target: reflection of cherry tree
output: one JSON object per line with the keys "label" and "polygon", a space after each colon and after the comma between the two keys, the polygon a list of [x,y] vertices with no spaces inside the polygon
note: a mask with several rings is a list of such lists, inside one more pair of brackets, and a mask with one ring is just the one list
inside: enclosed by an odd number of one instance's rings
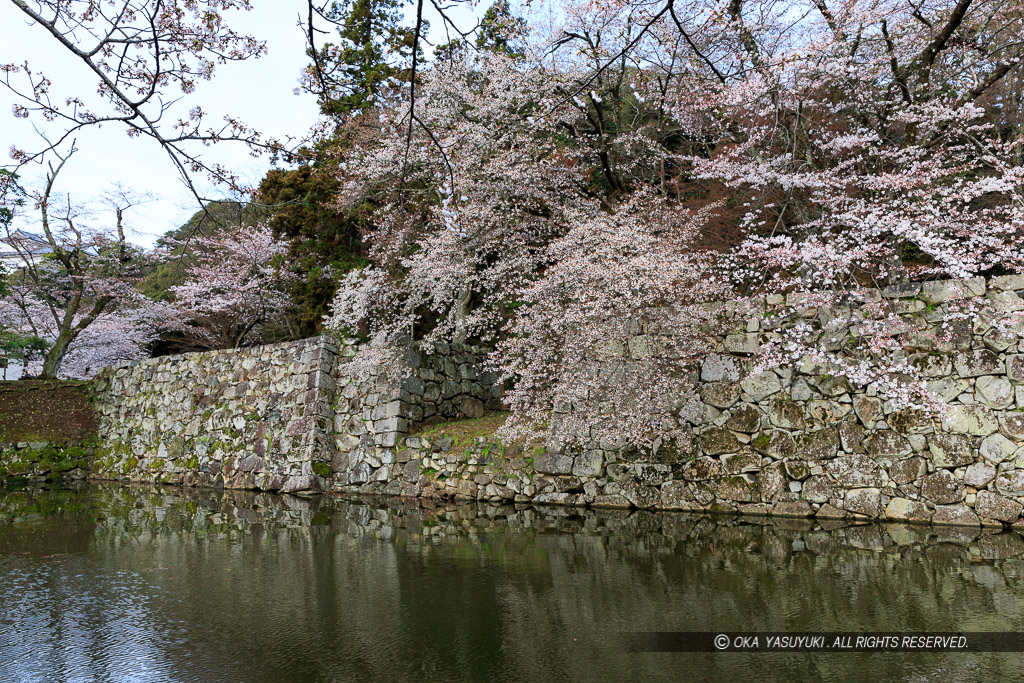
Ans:
{"label": "reflection of cherry tree", "polygon": [[176,314],[167,326],[167,331],[183,348],[202,349],[235,348],[263,341],[268,327],[285,325],[285,313],[289,305],[287,293],[291,272],[284,268],[287,245],[275,238],[268,227],[262,225],[254,227],[240,227],[192,239],[188,246],[193,256],[185,282],[172,288]]}

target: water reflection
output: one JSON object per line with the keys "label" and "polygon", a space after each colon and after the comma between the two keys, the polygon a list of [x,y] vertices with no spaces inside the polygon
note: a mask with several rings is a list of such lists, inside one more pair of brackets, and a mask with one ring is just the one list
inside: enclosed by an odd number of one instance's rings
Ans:
{"label": "water reflection", "polygon": [[389,499],[353,500],[159,488],[90,487],[79,490],[0,491],[0,680],[444,680],[695,680],[848,678],[871,670],[873,678],[965,680],[1017,675],[1024,655],[750,654],[630,654],[619,647],[619,633],[637,630],[935,630],[1024,630],[1024,540],[1016,533],[967,529],[739,519],[666,513],[521,508],[475,504],[430,508]]}

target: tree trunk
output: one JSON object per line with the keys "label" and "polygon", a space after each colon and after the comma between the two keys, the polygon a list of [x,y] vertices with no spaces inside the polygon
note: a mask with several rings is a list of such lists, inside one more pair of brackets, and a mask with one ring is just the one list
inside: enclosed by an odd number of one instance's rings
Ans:
{"label": "tree trunk", "polygon": [[467,333],[465,321],[468,317],[471,311],[471,304],[472,290],[468,287],[466,287],[460,292],[457,306],[456,323],[456,327],[453,337],[453,341],[460,343],[464,343],[467,337]]}
{"label": "tree trunk", "polygon": [[70,330],[62,330],[57,339],[44,356],[44,362],[42,371],[40,375],[40,379],[57,379],[57,374],[70,344],[74,337]]}

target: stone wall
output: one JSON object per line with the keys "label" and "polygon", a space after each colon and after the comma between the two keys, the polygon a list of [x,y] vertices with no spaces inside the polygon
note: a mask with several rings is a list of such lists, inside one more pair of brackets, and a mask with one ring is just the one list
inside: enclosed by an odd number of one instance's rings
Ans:
{"label": "stone wall", "polygon": [[96,380],[102,444],[93,467],[97,477],[292,492],[313,490],[594,506],[680,509],[796,516],[880,518],[946,524],[1023,524],[1024,494],[1024,352],[1019,335],[998,328],[984,315],[939,326],[953,307],[984,296],[1004,321],[1024,310],[1024,276],[902,286],[873,294],[916,327],[914,338],[903,351],[951,407],[942,414],[897,409],[872,387],[855,391],[844,379],[810,363],[751,376],[758,347],[781,327],[801,321],[824,326],[836,312],[809,306],[802,297],[765,299],[763,320],[740,320],[737,328],[719,336],[717,350],[692,372],[700,396],[684,412],[692,427],[688,437],[644,453],[597,443],[582,451],[503,445],[491,437],[460,443],[429,427],[438,420],[478,417],[501,406],[495,374],[480,371],[486,349],[456,344],[439,344],[431,354],[407,353],[404,371],[373,377],[360,376],[351,362],[358,342],[327,337],[249,349],[176,356],[114,366]]}
{"label": "stone wall", "polygon": [[334,389],[333,372],[339,344],[327,336],[302,341],[242,349],[177,355],[120,364],[107,369],[95,379],[96,404],[100,423],[101,446],[93,472],[98,478],[290,491],[317,488],[317,476],[328,475],[333,451],[329,436],[332,416],[329,411]]}
{"label": "stone wall", "polygon": [[92,470],[96,449],[94,440],[73,443],[40,441],[0,443],[0,484],[61,479],[85,479]]}
{"label": "stone wall", "polygon": [[351,373],[343,358],[336,371],[338,389],[334,405],[334,441],[336,448],[332,468],[334,486],[357,486],[371,481],[382,482],[391,481],[397,474],[395,451],[411,429],[445,420],[482,417],[487,410],[499,410],[501,406],[497,374],[481,370],[487,350],[482,347],[452,343],[437,344],[431,355],[408,351],[404,360],[407,367],[404,377],[397,381],[386,375],[364,378]]}
{"label": "stone wall", "polygon": [[379,472],[382,458],[416,426],[441,419],[482,416],[486,408],[500,407],[494,373],[479,372],[485,349],[457,344],[442,344],[427,358],[411,350],[405,357],[406,370],[367,378],[359,375],[350,362],[358,350],[357,340],[323,336],[300,341],[242,349],[177,355],[119,364],[102,372],[94,382],[101,445],[91,472],[95,478],[291,492],[328,489],[336,481],[357,481],[368,459]]}
{"label": "stone wall", "polygon": [[740,330],[718,337],[718,349],[696,370],[700,400],[686,407],[693,431],[689,438],[649,453],[625,452],[598,444],[579,452],[506,448],[492,438],[461,446],[446,438],[408,437],[399,448],[377,453],[382,467],[369,469],[358,481],[334,480],[338,489],[425,497],[454,496],[482,500],[715,511],[796,516],[883,518],[944,524],[1021,524],[1024,481],[1024,357],[1018,335],[1001,331],[981,316],[940,327],[940,321],[966,298],[986,297],[1005,319],[1024,309],[1024,276],[908,285],[877,293],[917,328],[914,341],[904,351],[929,379],[930,388],[951,404],[941,415],[911,409],[897,410],[871,387],[855,392],[845,380],[810,364],[750,376],[759,346],[782,325],[798,320],[826,322],[833,312],[801,305],[797,297],[764,301],[775,327],[747,321]]}

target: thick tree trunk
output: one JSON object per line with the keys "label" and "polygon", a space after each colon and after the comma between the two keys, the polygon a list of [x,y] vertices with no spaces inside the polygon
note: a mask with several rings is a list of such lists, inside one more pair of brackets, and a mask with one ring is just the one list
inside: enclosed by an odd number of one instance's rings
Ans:
{"label": "thick tree trunk", "polygon": [[70,330],[62,330],[57,339],[44,356],[44,362],[42,371],[40,375],[40,379],[56,379],[62,362],[67,352],[69,346],[75,335]]}

